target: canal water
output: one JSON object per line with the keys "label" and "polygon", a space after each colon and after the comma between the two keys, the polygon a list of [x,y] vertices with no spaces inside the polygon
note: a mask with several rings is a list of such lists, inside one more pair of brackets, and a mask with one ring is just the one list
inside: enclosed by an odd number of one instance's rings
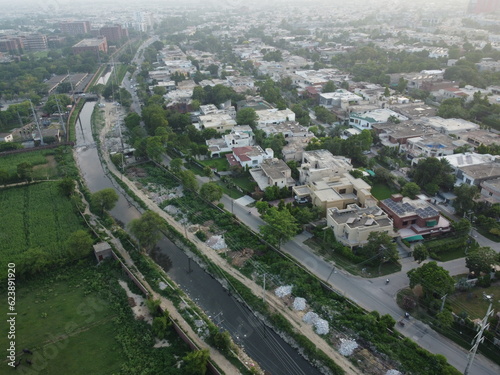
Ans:
{"label": "canal water", "polygon": [[[170,278],[176,282],[212,319],[219,327],[227,329],[237,343],[244,348],[248,355],[259,363],[262,368],[273,375],[320,375],[319,371],[310,364],[293,348],[280,337],[267,327],[248,309],[225,290],[219,282],[214,279],[192,260],[190,263],[188,256],[167,238],[163,237],[158,244],[160,254],[153,254],[154,258],[165,270]],[[77,162],[87,185],[91,192],[111,187],[116,189],[119,194],[119,200],[111,213],[117,220],[125,224],[136,218],[140,217],[141,213],[127,200],[117,187],[115,182],[107,176],[101,165],[91,130],[91,115],[96,103],[90,102],[84,105],[76,125],[76,148]]]}

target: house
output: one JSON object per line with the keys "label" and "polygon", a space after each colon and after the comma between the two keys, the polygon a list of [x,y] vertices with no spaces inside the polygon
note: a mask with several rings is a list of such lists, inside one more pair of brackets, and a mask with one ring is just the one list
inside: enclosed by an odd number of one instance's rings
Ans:
{"label": "house", "polygon": [[270,159],[266,159],[261,163],[260,167],[250,169],[250,173],[262,191],[269,186],[276,186],[280,188],[286,187],[288,188],[295,185],[295,180],[291,176],[291,168],[282,160],[274,158]]}
{"label": "house", "polygon": [[220,157],[221,153],[230,152],[234,147],[251,146],[255,144],[255,139],[253,131],[249,125],[240,125],[232,128],[230,133],[225,135],[221,138],[210,139],[206,141],[211,157]]}
{"label": "house", "polygon": [[481,191],[481,197],[485,200],[491,203],[491,204],[500,203],[500,178],[496,178],[498,179],[487,180],[480,183]]}
{"label": "house", "polygon": [[374,124],[387,123],[392,118],[396,119],[399,121],[404,121],[408,120],[408,118],[396,112],[386,108],[382,108],[362,113],[351,113],[349,120],[349,125],[360,130],[364,130],[366,129],[371,130]]}
{"label": "house", "polygon": [[13,142],[13,134],[11,133],[0,133],[0,142]]}
{"label": "house", "polygon": [[497,161],[494,162],[465,166],[458,169],[457,176],[457,180],[462,183],[479,186],[484,181],[492,180],[500,178],[500,163]]}
{"label": "house", "polygon": [[112,257],[112,253],[113,251],[111,247],[108,243],[104,241],[93,245],[94,251],[94,253],[98,262],[100,262],[106,258]]}
{"label": "house", "polygon": [[363,100],[360,96],[353,93],[349,91],[343,89],[339,89],[334,92],[328,93],[324,93],[320,94],[319,98],[319,105],[328,108],[339,108],[344,110],[348,109],[351,105],[358,104]]}
{"label": "house", "polygon": [[458,135],[457,134],[469,131],[477,130],[479,129],[479,125],[463,119],[452,118],[445,119],[438,116],[432,117],[424,117],[419,119],[418,122],[421,124],[432,128],[436,131],[447,135],[452,134]]}
{"label": "house", "polygon": [[336,207],[328,209],[326,214],[327,224],[334,232],[336,240],[349,247],[362,246],[368,242],[368,236],[373,232],[379,232],[386,233],[392,237],[397,236],[393,229],[393,222],[385,212],[377,206],[362,208],[355,204],[350,204],[344,209],[340,209]]}
{"label": "house", "polygon": [[267,125],[276,124],[288,121],[295,121],[295,113],[289,109],[280,110],[273,108],[274,109],[256,110],[257,118],[258,116],[257,125],[259,127],[264,127]]}
{"label": "house", "polygon": [[416,137],[407,139],[406,149],[408,158],[411,159],[422,157],[438,157],[453,154],[455,149],[468,143],[462,140],[457,140],[443,134],[437,133],[431,133]]}
{"label": "house", "polygon": [[469,131],[465,133],[461,133],[457,135],[459,139],[465,139],[469,143],[475,148],[479,147],[481,145],[490,146],[496,144],[500,144],[500,135],[487,130],[477,130],[473,131]]}
{"label": "house", "polygon": [[305,127],[294,121],[284,121],[286,122],[281,122],[277,124],[269,124],[262,126],[258,126],[259,129],[263,130],[268,137],[277,134],[283,134],[284,138],[293,137],[311,137],[315,135]]}
{"label": "house", "polygon": [[236,125],[236,121],[227,113],[214,113],[206,115],[199,115],[199,129],[215,129],[217,132],[222,133],[232,129]]}
{"label": "house", "polygon": [[404,239],[411,241],[421,240],[425,236],[436,236],[451,230],[450,222],[446,219],[428,202],[422,199],[417,199],[413,200],[400,194],[394,194],[392,197],[379,202],[380,207],[393,221],[394,227],[398,229],[398,234]]}
{"label": "house", "polygon": [[232,154],[227,154],[226,157],[231,167],[232,166],[237,166],[238,165],[244,168],[249,168],[256,167],[260,166],[265,159],[271,159],[274,157],[274,153],[272,149],[268,148],[264,151],[260,146],[246,146],[242,147],[237,147],[233,148]]}
{"label": "house", "polygon": [[335,156],[327,150],[314,150],[312,151],[307,151],[303,152],[302,161],[299,171],[299,180],[301,184],[305,184],[319,180],[326,177],[341,176],[345,173],[353,169],[350,159],[342,156]]}
{"label": "house", "polygon": [[376,132],[384,146],[395,147],[399,145],[406,145],[409,138],[410,139],[436,133],[434,130],[414,122],[410,120],[411,121],[405,121],[398,124],[392,124],[386,123],[373,125],[372,129]]}
{"label": "house", "polygon": [[335,207],[342,209],[346,208],[348,204],[357,204],[363,207],[372,207],[377,205],[376,200],[371,194],[371,186],[361,179],[355,178],[347,172],[342,175],[332,176],[309,182],[307,185],[294,186],[292,189],[296,200],[302,200],[306,199],[312,202],[316,206],[322,209],[323,212],[330,208]]}
{"label": "house", "polygon": [[283,158],[285,162],[292,161],[292,160],[301,162],[305,149],[311,140],[316,137],[312,136],[306,136],[304,137],[290,137],[286,139],[286,144],[282,150]]}

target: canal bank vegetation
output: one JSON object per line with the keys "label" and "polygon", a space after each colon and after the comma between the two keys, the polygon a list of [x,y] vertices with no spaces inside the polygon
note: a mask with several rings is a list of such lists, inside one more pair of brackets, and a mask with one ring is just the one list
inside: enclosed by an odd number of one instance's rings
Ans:
{"label": "canal bank vegetation", "polygon": [[[270,246],[240,223],[233,215],[203,200],[193,192],[185,191],[183,196],[163,202],[162,207],[170,205],[177,207],[182,214],[178,219],[188,220],[187,226],[194,225],[208,226],[208,235],[223,234],[229,249],[228,262],[248,248],[253,250],[252,259],[237,268],[253,280],[260,281],[265,272],[268,280],[277,280],[266,284],[266,289],[270,290],[284,284],[294,285],[294,295],[306,298],[311,308],[323,314],[333,328],[328,336],[322,338],[335,348],[339,343],[339,337],[354,337],[363,347],[350,359],[367,374],[374,373],[370,370],[376,357],[380,361],[380,353],[392,360],[383,361],[382,367],[388,370],[392,367],[416,374],[427,374],[431,371],[437,373],[459,374],[454,368],[447,363],[444,357],[427,352],[410,340],[402,337],[394,330],[395,321],[390,316],[379,316],[376,312],[369,314],[343,297],[335,293],[314,276],[303,269],[286,256]],[[340,374],[344,371],[304,336],[284,322],[284,317],[280,318],[270,311],[267,306],[244,285],[236,280],[232,280],[230,276],[212,263],[194,244],[169,225],[166,235],[178,245],[196,254],[212,274],[230,288],[231,293],[236,293],[248,304],[251,309],[264,315],[269,323],[273,325],[297,345],[301,347],[310,361],[327,367],[335,374]]]}

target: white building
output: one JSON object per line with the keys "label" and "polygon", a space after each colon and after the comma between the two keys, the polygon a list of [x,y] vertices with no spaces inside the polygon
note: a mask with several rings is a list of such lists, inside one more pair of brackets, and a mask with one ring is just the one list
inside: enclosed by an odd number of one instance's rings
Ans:
{"label": "white building", "polygon": [[274,158],[274,153],[272,149],[268,148],[264,151],[260,146],[245,146],[243,147],[235,147],[232,154],[227,154],[226,157],[230,165],[233,166],[238,165],[244,168],[251,168],[260,166],[265,159],[270,159]]}
{"label": "white building", "polygon": [[257,110],[256,113],[258,117],[257,124],[259,127],[272,124],[277,124],[288,121],[295,121],[295,114],[292,110],[288,109],[280,110],[273,108],[274,109]]}
{"label": "white building", "polygon": [[350,159],[340,156],[334,156],[329,150],[315,150],[311,151],[304,151],[302,157],[302,163],[299,169],[299,180],[301,184],[308,184],[328,177],[341,176],[345,173],[353,169]]}
{"label": "white building", "polygon": [[273,158],[271,159],[266,159],[261,163],[260,167],[250,169],[250,173],[262,191],[263,191],[270,186],[276,186],[280,188],[286,187],[286,189],[295,185],[295,180],[291,176],[291,170],[283,160]]}
{"label": "white building", "polygon": [[388,122],[392,118],[396,119],[399,121],[407,121],[409,118],[389,109],[383,108],[366,112],[361,114],[359,113],[351,113],[349,120],[349,125],[360,130],[364,130],[366,129],[371,130],[373,125]]}
{"label": "white building", "polygon": [[320,98],[319,105],[328,108],[340,108],[345,110],[350,106],[356,104],[363,100],[360,96],[346,90],[339,89],[334,92],[328,93],[324,93],[320,94]]}
{"label": "white building", "polygon": [[480,128],[479,125],[463,119],[451,118],[445,119],[438,116],[432,117],[423,117],[418,120],[419,123],[425,126],[428,126],[441,133],[449,135],[450,134],[455,134],[473,130],[476,130]]}
{"label": "white building", "polygon": [[229,152],[234,148],[237,147],[251,146],[255,144],[255,139],[254,134],[250,126],[246,125],[236,126],[232,128],[230,133],[223,136],[223,138],[210,139],[206,141],[211,157],[219,157],[222,153]]}
{"label": "white building", "polygon": [[231,130],[235,125],[236,127],[236,122],[229,114],[225,113],[213,113],[215,114],[203,115],[199,116],[199,129],[214,129],[218,131],[216,132],[223,133],[227,131],[227,130]]}

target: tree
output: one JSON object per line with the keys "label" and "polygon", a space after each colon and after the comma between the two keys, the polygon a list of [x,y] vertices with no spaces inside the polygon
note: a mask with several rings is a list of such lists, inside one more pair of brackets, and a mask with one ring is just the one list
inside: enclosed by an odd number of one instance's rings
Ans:
{"label": "tree", "polygon": [[156,213],[152,211],[146,211],[140,218],[132,220],[129,224],[130,231],[135,238],[139,241],[139,245],[147,251],[151,250],[156,244],[160,239],[162,235],[162,231],[166,229],[166,224],[162,218]]}
{"label": "tree", "polygon": [[[158,136],[153,136],[155,137],[151,137],[147,138],[146,143],[146,153],[149,159],[159,163],[162,161],[162,157],[165,152],[165,148],[163,142],[162,137]],[[158,131],[160,128],[155,129]]]}
{"label": "tree", "polygon": [[258,117],[256,113],[255,109],[248,107],[247,108],[243,108],[238,111],[236,115],[236,121],[238,125],[249,125],[253,128],[255,128],[257,121]]}
{"label": "tree", "polygon": [[169,318],[169,314],[166,310],[165,312],[162,316],[156,317],[153,320],[152,327],[152,331],[155,336],[159,339],[161,340],[166,338],[168,334],[169,330],[171,326],[171,322]]}
{"label": "tree", "polygon": [[227,350],[231,349],[232,343],[231,338],[228,331],[222,331],[217,330],[212,336],[212,339],[215,347],[220,350],[224,352],[229,351]]}
{"label": "tree", "polygon": [[454,319],[453,315],[451,311],[447,309],[442,310],[444,311],[439,312],[436,316],[437,319],[440,326],[444,328],[448,328],[452,326]]}
{"label": "tree", "polygon": [[476,250],[469,252],[466,258],[466,267],[469,268],[470,272],[478,276],[482,273],[488,274],[491,270],[493,265],[499,264],[499,260],[498,255],[494,250],[489,247],[481,247]]}
{"label": "tree", "polygon": [[183,358],[184,364],[183,370],[184,374],[189,375],[205,375],[207,370],[207,363],[209,359],[209,352],[207,348],[202,350],[194,351],[189,353]]}
{"label": "tree", "polygon": [[75,183],[74,179],[67,177],[64,178],[64,179],[59,182],[57,186],[59,191],[62,195],[66,197],[70,197],[73,193],[75,189]]}
{"label": "tree", "polygon": [[112,188],[107,188],[96,192],[91,195],[91,201],[93,204],[101,209],[101,214],[103,214],[105,210],[111,210],[115,205],[119,198],[117,192]]}
{"label": "tree", "polygon": [[183,185],[185,189],[196,191],[198,190],[198,182],[193,172],[189,170],[184,170],[180,172],[180,178]]}
{"label": "tree", "polygon": [[33,166],[31,163],[27,162],[22,162],[17,165],[17,173],[20,179],[26,181],[31,180],[32,178]]}
{"label": "tree", "polygon": [[446,294],[450,293],[453,291],[455,283],[454,279],[450,276],[448,271],[441,267],[434,261],[422,265],[418,268],[410,270],[407,274],[410,281],[410,287],[413,288],[418,285],[421,285],[424,297],[432,299],[433,297],[440,298]]}
{"label": "tree", "polygon": [[421,187],[422,187],[431,195],[435,194],[440,187],[448,190],[452,189],[455,179],[454,175],[452,174],[453,170],[447,159],[438,159],[431,156],[420,161],[412,172],[414,182]]}
{"label": "tree", "polygon": [[169,166],[173,173],[178,174],[182,169],[183,164],[183,160],[180,158],[175,158],[173,159],[172,159]]}
{"label": "tree", "polygon": [[397,87],[397,91],[403,94],[407,87],[408,81],[406,80],[402,77],[400,77],[398,83]]}
{"label": "tree", "polygon": [[221,186],[214,182],[209,182],[202,185],[200,191],[200,196],[204,199],[211,202],[220,200],[223,194],[223,190]]}
{"label": "tree", "polygon": [[478,188],[474,185],[462,184],[454,189],[454,193],[457,197],[453,201],[453,205],[458,215],[463,215],[463,214],[474,210],[475,204],[474,199],[478,198],[480,193]]}
{"label": "tree", "polygon": [[452,222],[451,225],[454,231],[459,235],[464,236],[468,236],[470,230],[472,226],[469,220],[464,218],[460,219],[460,220]]}
{"label": "tree", "polygon": [[260,232],[266,241],[280,248],[282,244],[292,238],[298,233],[299,229],[296,219],[292,216],[288,210],[283,210],[279,211],[276,207],[271,207],[262,215],[262,219],[268,224],[260,227]]}
{"label": "tree", "polygon": [[386,262],[397,262],[398,258],[398,253],[396,244],[392,241],[392,237],[386,233],[382,232],[371,232],[368,237],[368,243],[359,251],[367,258],[375,258],[372,263],[379,264]]}
{"label": "tree", "polygon": [[332,124],[337,120],[336,116],[327,109],[321,106],[315,106],[314,109],[315,115],[318,121],[325,123]]}
{"label": "tree", "polygon": [[56,94],[58,95],[54,95],[50,96],[43,108],[46,113],[51,114],[58,112],[59,112],[59,107],[63,112],[67,106],[71,104],[71,99],[67,96],[69,95],[61,94]]}
{"label": "tree", "polygon": [[401,195],[408,197],[412,199],[415,199],[416,197],[420,192],[420,188],[416,183],[412,182],[409,182],[404,185],[404,186],[401,193],[403,194]]}
{"label": "tree", "polygon": [[85,256],[89,254],[92,250],[92,246],[94,241],[89,233],[83,230],[79,230],[70,234],[66,242],[66,246],[67,250],[71,257],[77,259]]}
{"label": "tree", "polygon": [[0,169],[0,184],[6,185],[10,178],[9,174],[6,170],[2,169]]}
{"label": "tree", "polygon": [[333,81],[329,80],[324,86],[322,92],[323,93],[328,93],[335,92],[337,88],[336,87]]}
{"label": "tree", "polygon": [[414,260],[418,262],[419,264],[428,258],[429,254],[429,252],[426,246],[422,244],[418,244],[413,250],[413,254]]}

